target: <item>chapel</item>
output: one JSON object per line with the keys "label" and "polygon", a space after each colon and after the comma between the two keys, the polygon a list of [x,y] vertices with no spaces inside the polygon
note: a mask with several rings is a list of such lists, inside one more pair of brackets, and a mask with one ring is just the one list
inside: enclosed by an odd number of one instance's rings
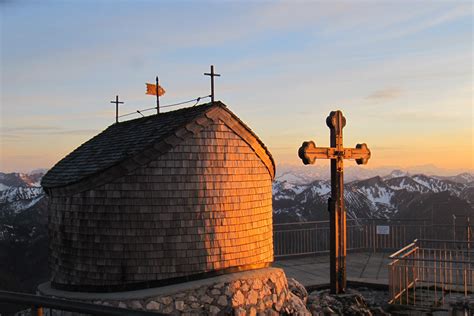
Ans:
{"label": "chapel", "polygon": [[272,211],[272,181],[275,175],[275,163],[267,148],[254,132],[220,101],[148,116],[114,124],[81,145],[57,163],[42,179],[42,185],[49,198],[49,219],[51,286],[60,290],[109,292],[152,287],[187,281],[211,275],[267,267],[273,260]]}

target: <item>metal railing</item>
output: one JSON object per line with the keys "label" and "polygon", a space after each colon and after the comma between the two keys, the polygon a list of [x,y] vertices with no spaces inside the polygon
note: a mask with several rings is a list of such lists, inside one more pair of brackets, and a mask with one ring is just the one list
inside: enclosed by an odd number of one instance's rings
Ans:
{"label": "metal railing", "polygon": [[155,316],[166,315],[161,313],[132,310],[108,306],[94,304],[77,301],[54,298],[30,294],[4,291],[0,291],[0,303],[8,303],[23,306],[30,309],[24,312],[19,312],[15,315],[31,315],[38,316],[57,315],[54,311],[63,311],[79,313],[73,315],[99,315],[122,316]]}
{"label": "metal railing", "polygon": [[441,306],[454,303],[474,293],[474,242],[439,240],[416,240],[389,256],[392,261],[388,264],[389,282],[389,303],[394,304],[428,306]]}
{"label": "metal railing", "polygon": [[[433,224],[431,220],[393,219],[347,219],[347,251],[354,251],[390,252],[401,248],[415,239],[445,239],[468,240],[469,236],[466,225],[462,224],[454,225],[447,225]],[[274,224],[274,255],[277,260],[287,257],[329,253],[330,243],[329,221],[315,221],[313,222],[283,223]]]}

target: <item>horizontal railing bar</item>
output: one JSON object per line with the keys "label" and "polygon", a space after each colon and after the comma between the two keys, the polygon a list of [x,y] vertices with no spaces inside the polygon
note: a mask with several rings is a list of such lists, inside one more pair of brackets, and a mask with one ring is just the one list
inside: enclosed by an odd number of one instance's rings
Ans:
{"label": "horizontal railing bar", "polygon": [[[328,250],[321,250],[319,251],[308,252],[298,253],[285,254],[277,255],[273,256],[276,258],[284,257],[297,256],[301,256],[315,254],[327,253],[330,251]],[[347,249],[350,250],[352,249]]]}
{"label": "horizontal railing bar", "polygon": [[76,301],[67,300],[23,293],[4,291],[0,291],[0,302],[17,304],[26,306],[37,307],[44,307],[58,310],[76,312],[87,313],[95,315],[126,316],[161,316],[166,314],[152,312],[140,311],[126,309],[115,307],[94,304]]}
{"label": "horizontal railing bar", "polygon": [[448,240],[430,239],[417,239],[418,242],[429,242],[446,243],[457,243],[470,244],[474,244],[474,241],[470,241],[452,240]]}
{"label": "horizontal railing bar", "polygon": [[414,246],[415,246],[417,240],[415,239],[414,241],[401,249],[394,253],[389,256],[390,259],[392,259],[396,256],[400,254],[402,252]]}
{"label": "horizontal railing bar", "polygon": [[[431,262],[450,263],[455,264],[453,263],[464,264],[474,264],[474,262],[473,261],[455,260],[433,259],[415,258],[399,257],[396,257],[392,258],[389,259],[393,259],[409,261],[418,261]],[[407,265],[403,265],[401,266],[405,266]],[[468,271],[470,271],[469,268]]]}
{"label": "horizontal railing bar", "polygon": [[[364,221],[378,221],[387,223],[392,224],[390,223],[405,222],[431,222],[431,219],[391,219],[369,218],[360,218],[358,219],[347,219],[347,222],[355,222],[363,224]],[[314,224],[321,223],[329,223],[328,219],[323,221],[319,221],[297,222],[275,223],[274,222],[273,226],[294,225]],[[454,225],[445,225],[448,227],[452,227]],[[436,224],[434,225],[439,225],[444,226],[443,224]],[[463,227],[462,225],[458,225],[459,227]],[[416,225],[410,225],[413,226],[418,226]]]}

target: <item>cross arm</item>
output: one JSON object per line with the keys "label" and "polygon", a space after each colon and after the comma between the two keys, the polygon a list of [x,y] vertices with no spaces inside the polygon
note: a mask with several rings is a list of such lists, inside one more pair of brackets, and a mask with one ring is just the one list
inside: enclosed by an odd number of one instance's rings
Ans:
{"label": "cross arm", "polygon": [[299,156],[302,160],[305,165],[308,164],[312,164],[314,163],[316,159],[330,159],[331,157],[331,149],[333,149],[334,148],[320,147],[316,147],[315,143],[312,141],[305,141],[299,149],[298,154]]}
{"label": "cross arm", "polygon": [[365,143],[361,143],[363,144],[357,144],[355,148],[344,149],[344,158],[347,159],[355,159],[357,164],[367,164],[367,163],[371,156],[371,153],[369,149]]}
{"label": "cross arm", "polygon": [[347,159],[355,159],[357,164],[366,164],[371,155],[370,151],[365,143],[361,144],[357,144],[355,148],[345,148],[341,151],[337,151],[336,148],[330,147],[317,147],[313,141],[308,141],[303,143],[298,152],[299,157],[301,158],[304,164],[313,164],[316,159],[334,159],[338,158]]}

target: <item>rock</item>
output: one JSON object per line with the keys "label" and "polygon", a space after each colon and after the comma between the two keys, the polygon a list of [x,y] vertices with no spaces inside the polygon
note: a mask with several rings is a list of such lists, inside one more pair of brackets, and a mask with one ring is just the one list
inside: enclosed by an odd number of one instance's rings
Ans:
{"label": "rock", "polygon": [[240,289],[241,285],[241,282],[238,280],[236,281],[232,284],[233,289],[236,290]]}
{"label": "rock", "polygon": [[278,298],[277,294],[273,294],[272,297],[273,304],[274,302],[275,304],[278,300]]}
{"label": "rock", "polygon": [[[387,315],[381,308],[377,308],[377,306],[368,307],[367,302],[363,296],[357,291],[349,288],[345,294],[330,294],[329,290],[319,291],[312,292],[308,297],[307,305],[313,315],[325,314],[332,315],[379,315],[383,316]],[[372,299],[374,295],[368,296]],[[296,295],[292,293],[292,295],[296,297]]]}
{"label": "rock", "polygon": [[133,300],[130,304],[130,306],[132,309],[141,310],[143,309],[143,306],[141,302],[137,300]]}
{"label": "rock", "polygon": [[267,297],[265,298],[264,299],[265,308],[267,309],[270,309],[273,305],[273,303],[272,298],[268,297]]}
{"label": "rock", "polygon": [[197,297],[199,297],[203,295],[207,292],[208,289],[207,286],[203,286],[199,288],[196,291]]}
{"label": "rock", "polygon": [[214,285],[214,288],[218,289],[222,289],[223,288],[225,284],[221,282],[222,283],[218,283]]}
{"label": "rock", "polygon": [[127,308],[127,305],[123,302],[119,302],[118,307],[121,308]]}
{"label": "rock", "polygon": [[261,300],[260,299],[257,305],[257,308],[258,312],[264,312],[266,308],[265,303]]}
{"label": "rock", "polygon": [[243,284],[241,287],[241,291],[244,292],[248,292],[250,288],[248,284],[244,283],[246,284]]}
{"label": "rock", "polygon": [[251,290],[248,295],[247,300],[247,305],[255,305],[257,303],[259,296],[257,291]]}
{"label": "rock", "polygon": [[255,316],[257,315],[257,311],[255,307],[251,306],[253,307],[250,307],[248,314],[248,316]]}
{"label": "rock", "polygon": [[278,279],[278,278],[275,273],[271,273],[270,277],[269,278],[272,283],[276,284]]}
{"label": "rock", "polygon": [[370,308],[370,310],[374,316],[389,316],[390,314],[386,312],[380,307],[372,307],[374,308]]}
{"label": "rock", "polygon": [[279,295],[281,292],[284,286],[283,285],[281,281],[281,279],[277,279],[277,282],[275,284],[276,293]]}
{"label": "rock", "polygon": [[325,314],[332,314],[336,315],[336,312],[332,309],[329,307],[327,306],[323,308],[324,315]]}
{"label": "rock", "polygon": [[245,301],[245,297],[239,289],[233,296],[232,299],[232,307],[239,307],[243,305]]}
{"label": "rock", "polygon": [[212,303],[214,299],[210,297],[207,295],[203,295],[200,299],[200,301],[207,304],[211,304]]}
{"label": "rock", "polygon": [[263,291],[261,292],[263,292],[265,296],[271,295],[272,293],[271,289],[266,283],[263,287]]}
{"label": "rock", "polygon": [[169,314],[173,312],[174,310],[173,306],[171,305],[169,305],[165,307],[162,312],[166,314]]}
{"label": "rock", "polygon": [[275,309],[276,311],[280,311],[282,309],[283,305],[283,304],[278,301],[279,302],[275,303]]}
{"label": "rock", "polygon": [[106,301],[105,301],[101,304],[104,306],[112,306],[112,304]]}
{"label": "rock", "polygon": [[161,304],[155,301],[150,301],[150,302],[146,304],[146,310],[150,310],[155,311],[160,310],[161,306]]}
{"label": "rock", "polygon": [[193,302],[192,304],[191,302],[191,306],[193,309],[197,309],[201,307],[203,307],[197,302]]}
{"label": "rock", "polygon": [[306,289],[303,285],[293,278],[288,278],[288,287],[291,292],[297,296],[306,304],[308,296],[308,293]]}
{"label": "rock", "polygon": [[286,296],[285,292],[281,292],[279,296],[278,301],[283,304],[285,301]]}
{"label": "rock", "polygon": [[234,313],[234,316],[246,316],[246,310],[241,307],[239,307],[233,310]]}
{"label": "rock", "polygon": [[235,289],[232,287],[228,285],[226,287],[225,285],[224,291],[224,295],[228,296],[229,297],[234,293],[232,292],[238,289]]}
{"label": "rock", "polygon": [[221,297],[220,295],[217,301],[217,304],[221,306],[227,306],[228,303],[227,298],[225,295],[221,295]]}
{"label": "rock", "polygon": [[217,306],[211,305],[209,307],[209,311],[210,315],[216,315],[221,311]]}
{"label": "rock", "polygon": [[196,297],[192,295],[188,296],[187,300],[190,302],[197,302],[198,301]]}
{"label": "rock", "polygon": [[278,316],[281,314],[276,311],[272,309],[270,309],[266,311],[266,315],[269,316]]}
{"label": "rock", "polygon": [[178,301],[175,301],[175,306],[176,310],[181,311],[185,310],[184,309],[184,305],[185,307],[184,301],[180,300],[176,300]]}
{"label": "rock", "polygon": [[257,290],[263,289],[262,288],[263,285],[261,280],[260,279],[256,279],[253,283],[252,285],[252,289]]}
{"label": "rock", "polygon": [[172,303],[173,301],[173,299],[171,297],[167,296],[165,297],[163,297],[160,299],[161,303],[165,304],[163,305],[168,305]]}
{"label": "rock", "polygon": [[218,289],[212,289],[211,292],[211,294],[216,296],[221,294],[221,291]]}

